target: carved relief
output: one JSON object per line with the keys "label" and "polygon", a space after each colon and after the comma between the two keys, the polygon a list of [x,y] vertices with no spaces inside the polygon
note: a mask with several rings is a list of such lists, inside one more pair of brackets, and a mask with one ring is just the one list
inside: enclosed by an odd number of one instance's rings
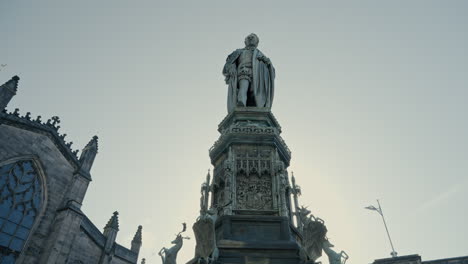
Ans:
{"label": "carved relief", "polygon": [[237,209],[250,210],[273,210],[273,199],[272,166],[272,153],[271,149],[259,148],[243,148],[241,145],[236,152],[236,193]]}
{"label": "carved relief", "polygon": [[263,175],[265,176],[257,175],[238,175],[237,180],[237,205],[238,209],[268,210],[273,210],[272,191],[272,183],[270,175]]}

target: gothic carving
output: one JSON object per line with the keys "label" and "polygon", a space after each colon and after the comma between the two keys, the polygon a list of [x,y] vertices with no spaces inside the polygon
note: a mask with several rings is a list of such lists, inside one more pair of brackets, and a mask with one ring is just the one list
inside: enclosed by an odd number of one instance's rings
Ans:
{"label": "gothic carving", "polygon": [[262,175],[254,174],[249,176],[240,174],[237,178],[237,209],[256,210],[273,210],[272,191],[272,183],[270,175]]}
{"label": "gothic carving", "polygon": [[266,124],[262,123],[243,122],[239,122],[235,124],[222,131],[222,133],[220,137],[209,150],[211,152],[221,144],[228,135],[236,134],[249,135],[272,135],[272,136],[276,135],[278,139],[290,156],[291,152],[282,138],[279,134],[279,130],[276,128],[266,126]]}
{"label": "gothic carving", "polygon": [[274,173],[272,170],[272,150],[268,148],[255,148],[243,146],[239,146],[235,148],[236,158],[236,193],[237,209],[246,210],[273,210],[273,186],[272,177]]}

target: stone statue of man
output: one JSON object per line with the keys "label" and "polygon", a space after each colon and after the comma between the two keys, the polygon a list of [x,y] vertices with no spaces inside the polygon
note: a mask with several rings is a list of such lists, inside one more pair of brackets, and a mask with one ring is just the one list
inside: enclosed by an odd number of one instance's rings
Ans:
{"label": "stone statue of man", "polygon": [[275,70],[270,60],[261,51],[257,49],[259,39],[257,35],[252,33],[245,38],[245,48],[235,50],[228,56],[223,69],[223,74],[228,85],[228,100],[227,104],[228,112],[232,112],[236,106],[241,107],[248,107],[271,108],[274,95],[274,88]]}

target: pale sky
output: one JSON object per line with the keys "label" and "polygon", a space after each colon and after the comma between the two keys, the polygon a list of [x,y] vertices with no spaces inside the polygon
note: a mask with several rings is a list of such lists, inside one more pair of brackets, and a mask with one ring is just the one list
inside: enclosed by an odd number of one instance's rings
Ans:
{"label": "pale sky", "polygon": [[[329,238],[339,251],[344,250],[350,255],[349,264],[371,263],[374,259],[389,257],[390,248],[382,222],[377,213],[362,209],[380,199],[398,255],[420,254],[424,260],[468,255],[468,140],[467,105],[468,93],[468,1],[228,1],[24,1],[2,0],[0,4],[0,63],[8,65],[0,69],[0,82],[4,83],[16,74],[21,78],[18,93],[10,103],[9,109],[20,108],[22,114],[29,111],[46,119],[54,114],[62,117],[61,130],[80,149],[96,134],[100,137],[99,152],[92,170],[92,179],[82,210],[101,230],[116,209],[120,212],[120,228],[117,241],[128,247],[138,225],[143,224],[143,245],[140,256],[147,258],[147,263],[161,263],[157,253],[162,246],[168,247],[184,221],[190,228],[198,214],[200,186],[210,166],[208,150],[218,137],[217,126],[226,114],[226,87],[221,72],[226,56],[236,48],[241,48],[246,35],[254,31],[260,38],[259,48],[275,65],[277,77],[273,112],[283,128],[282,135],[292,152],[290,171],[294,172],[303,192],[300,201],[326,222]],[[179,254],[178,263],[184,263],[194,256],[194,235],[189,227],[190,237]]]}

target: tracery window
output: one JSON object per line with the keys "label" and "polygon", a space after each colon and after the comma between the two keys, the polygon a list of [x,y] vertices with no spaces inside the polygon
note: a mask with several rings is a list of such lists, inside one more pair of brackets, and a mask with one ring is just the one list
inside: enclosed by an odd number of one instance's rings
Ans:
{"label": "tracery window", "polygon": [[41,185],[41,181],[33,161],[29,160],[23,160],[4,165],[0,167],[0,264],[9,264],[15,262],[22,250],[32,228],[35,220],[40,211],[43,201],[43,191]]}

